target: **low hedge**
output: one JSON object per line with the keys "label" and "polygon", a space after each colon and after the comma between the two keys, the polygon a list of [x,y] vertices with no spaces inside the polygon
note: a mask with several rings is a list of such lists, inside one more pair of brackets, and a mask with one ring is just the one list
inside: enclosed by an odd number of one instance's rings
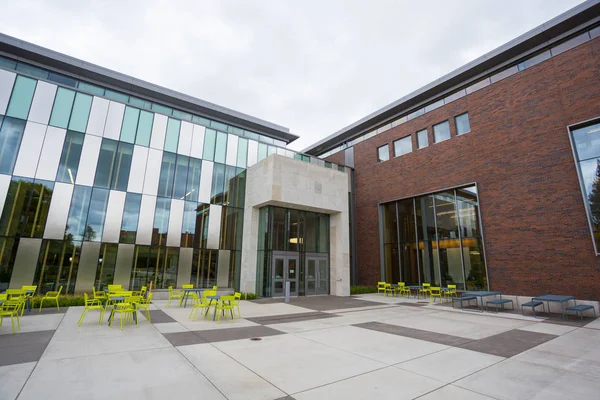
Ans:
{"label": "low hedge", "polygon": [[[83,295],[61,295],[58,299],[59,307],[84,306],[84,299]],[[40,302],[43,296],[33,296],[31,302],[31,307],[35,309],[40,307]],[[56,307],[56,301],[52,300],[45,300],[43,304],[42,308],[49,308]]]}
{"label": "low hedge", "polygon": [[350,291],[351,295],[363,294],[370,293],[374,293],[378,292],[376,287],[357,285],[350,287]]}

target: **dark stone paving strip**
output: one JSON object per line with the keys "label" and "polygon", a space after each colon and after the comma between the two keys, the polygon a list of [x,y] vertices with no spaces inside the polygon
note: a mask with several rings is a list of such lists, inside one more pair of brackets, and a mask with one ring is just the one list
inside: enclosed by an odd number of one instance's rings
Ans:
{"label": "dark stone paving strip", "polygon": [[276,399],[274,400],[296,400],[293,397],[288,395],[289,396],[283,397]]}
{"label": "dark stone paving strip", "polygon": [[428,305],[428,303],[419,303],[403,302],[399,302],[401,303],[396,303],[396,305],[414,307],[422,307],[426,305]]}
{"label": "dark stone paving strip", "polygon": [[163,323],[176,322],[174,319],[167,314],[161,310],[150,310],[150,318],[152,323]]}
{"label": "dark stone paving strip", "polygon": [[[374,302],[351,297],[325,296],[309,296],[307,297],[301,296],[296,298],[292,298],[289,303],[293,305],[317,311],[325,311],[349,308],[353,308],[377,306],[381,306],[383,303]],[[260,304],[283,303],[285,299],[258,299],[253,301]]]}
{"label": "dark stone paving strip", "polygon": [[163,336],[174,346],[192,345],[195,344],[203,343],[207,342],[197,335],[192,332],[186,332],[164,333]]}
{"label": "dark stone paving strip", "polygon": [[558,337],[554,335],[518,330],[512,330],[465,344],[459,347],[466,349],[503,357],[511,357]]}
{"label": "dark stone paving strip", "polygon": [[304,313],[290,314],[267,316],[263,317],[245,318],[252,322],[264,325],[268,325],[281,323],[298,322],[319,319],[336,317],[338,315],[319,312],[315,312],[311,313]]}
{"label": "dark stone paving strip", "polygon": [[204,341],[208,343],[236,340],[253,338],[254,337],[261,337],[285,334],[284,332],[264,326],[251,326],[253,327],[230,328],[212,330],[196,331],[192,332]]}
{"label": "dark stone paving strip", "polygon": [[[30,362],[38,362],[45,350],[55,331],[53,330],[23,333],[0,335],[0,366]],[[3,323],[7,322],[6,318]]]}
{"label": "dark stone paving strip", "polygon": [[443,334],[422,330],[398,326],[377,322],[370,322],[366,323],[354,324],[353,326],[406,337],[432,342],[445,345],[457,347],[468,343],[472,341],[472,339]]}

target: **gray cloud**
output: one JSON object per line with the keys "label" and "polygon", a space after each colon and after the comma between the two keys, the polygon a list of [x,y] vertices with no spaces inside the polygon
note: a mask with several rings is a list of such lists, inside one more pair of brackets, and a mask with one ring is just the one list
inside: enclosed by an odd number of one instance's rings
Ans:
{"label": "gray cloud", "polygon": [[290,146],[301,149],[468,62],[578,4],[580,0],[529,0],[393,1],[389,0],[359,1],[213,1],[129,1],[21,0],[3,3],[0,24],[4,33],[209,101],[286,126],[302,137]]}

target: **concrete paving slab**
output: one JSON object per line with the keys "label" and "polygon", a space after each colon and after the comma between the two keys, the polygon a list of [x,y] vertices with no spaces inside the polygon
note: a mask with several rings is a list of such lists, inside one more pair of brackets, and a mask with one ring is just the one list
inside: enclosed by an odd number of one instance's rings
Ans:
{"label": "concrete paving slab", "polygon": [[406,371],[400,370],[392,367],[388,367],[323,386],[308,391],[292,394],[296,400],[344,399],[350,400],[354,399],[359,400],[365,399],[394,400],[413,399],[442,386],[441,382]]}
{"label": "concrete paving slab", "polygon": [[535,349],[562,356],[584,360],[592,360],[590,361],[600,360],[600,333],[592,329],[577,329],[546,343],[542,344]]}
{"label": "concrete paving slab", "polygon": [[561,336],[578,328],[577,327],[571,326],[560,325],[548,323],[537,323],[518,328],[518,330],[530,331],[531,332],[543,333],[557,336]]}
{"label": "concrete paving slab", "polygon": [[340,350],[336,349],[293,335],[278,335],[264,338],[260,341],[241,340],[215,343],[215,346],[250,369],[281,390],[294,396],[294,393],[330,383],[384,367],[384,364]]}
{"label": "concrete paving slab", "polygon": [[452,385],[446,385],[441,388],[431,392],[419,398],[419,400],[438,400],[442,399],[447,400],[494,400],[493,398],[477,393]]}
{"label": "concrete paving slab", "polygon": [[185,327],[177,322],[171,322],[167,323],[155,323],[154,326],[158,331],[164,334],[164,333],[185,332],[190,330]]}
{"label": "concrete paving slab", "polygon": [[393,335],[372,330],[367,330],[352,326],[339,327],[302,333],[297,336],[358,355],[367,358],[390,365],[420,357],[439,351],[447,349],[447,346],[442,345],[405,337]]}
{"label": "concrete paving slab", "polygon": [[584,325],[585,328],[594,329],[599,329],[600,331],[600,318],[598,318]]}
{"label": "concrete paving slab", "polygon": [[504,360],[505,358],[457,348],[451,348],[395,365],[396,367],[438,380],[446,383],[450,383]]}
{"label": "concrete paving slab", "polygon": [[20,364],[0,367],[0,399],[11,400],[15,400],[37,363],[35,362],[29,362]]}
{"label": "concrete paving slab", "polygon": [[92,356],[86,356],[56,360],[43,360],[39,362],[19,397],[19,400],[64,400],[66,392],[69,398],[78,399],[113,399],[117,398],[130,399],[159,400],[181,398],[188,398],[195,393],[206,399],[226,399],[223,395],[177,350],[169,346],[170,348],[133,351]]}
{"label": "concrete paving slab", "polygon": [[557,336],[547,334],[520,330],[513,330],[468,343],[460,346],[462,348],[498,356],[503,357],[511,357],[530,349],[555,338]]}
{"label": "concrete paving slab", "polygon": [[542,365],[575,373],[587,376],[596,380],[600,383],[600,358],[586,360],[565,355],[557,354],[547,351],[541,350],[537,347],[516,356],[513,358],[516,360]]}
{"label": "concrete paving slab", "polygon": [[[20,323],[21,329],[16,332],[20,333],[35,332],[40,331],[55,330],[58,326],[65,314],[63,313],[44,314],[38,315],[34,312],[30,314],[26,313],[20,319]],[[10,318],[5,317],[0,328],[0,335],[13,334]],[[15,320],[15,326],[17,326],[17,322]]]}
{"label": "concrete paving slab", "polygon": [[267,400],[284,397],[286,394],[256,374],[213,346],[208,344],[196,344],[198,345],[182,346],[177,349],[207,378],[230,400]]}

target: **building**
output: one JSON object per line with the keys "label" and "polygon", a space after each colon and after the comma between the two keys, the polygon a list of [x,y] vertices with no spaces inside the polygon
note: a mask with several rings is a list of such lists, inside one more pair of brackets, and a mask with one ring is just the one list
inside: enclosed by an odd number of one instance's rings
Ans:
{"label": "building", "polygon": [[0,34],[0,288],[36,283],[42,293],[62,286],[70,294],[116,282],[135,289],[150,282],[158,290],[190,282],[201,287],[216,285],[270,297],[283,296],[286,280],[292,295],[349,294],[350,283],[373,285],[379,280],[455,285],[460,289],[492,289],[512,294],[569,293],[586,300],[600,300],[600,194],[600,0],[592,0],[580,5],[491,52],[297,153],[286,148],[296,137],[285,128]]}
{"label": "building", "polygon": [[449,74],[381,109],[304,150],[308,154],[354,168],[357,283],[373,285],[379,280],[440,284],[456,284],[459,289],[491,289],[510,294],[533,295],[550,292],[576,295],[578,299],[600,300],[600,221],[598,208],[600,200],[600,2],[588,1],[557,17]]}

